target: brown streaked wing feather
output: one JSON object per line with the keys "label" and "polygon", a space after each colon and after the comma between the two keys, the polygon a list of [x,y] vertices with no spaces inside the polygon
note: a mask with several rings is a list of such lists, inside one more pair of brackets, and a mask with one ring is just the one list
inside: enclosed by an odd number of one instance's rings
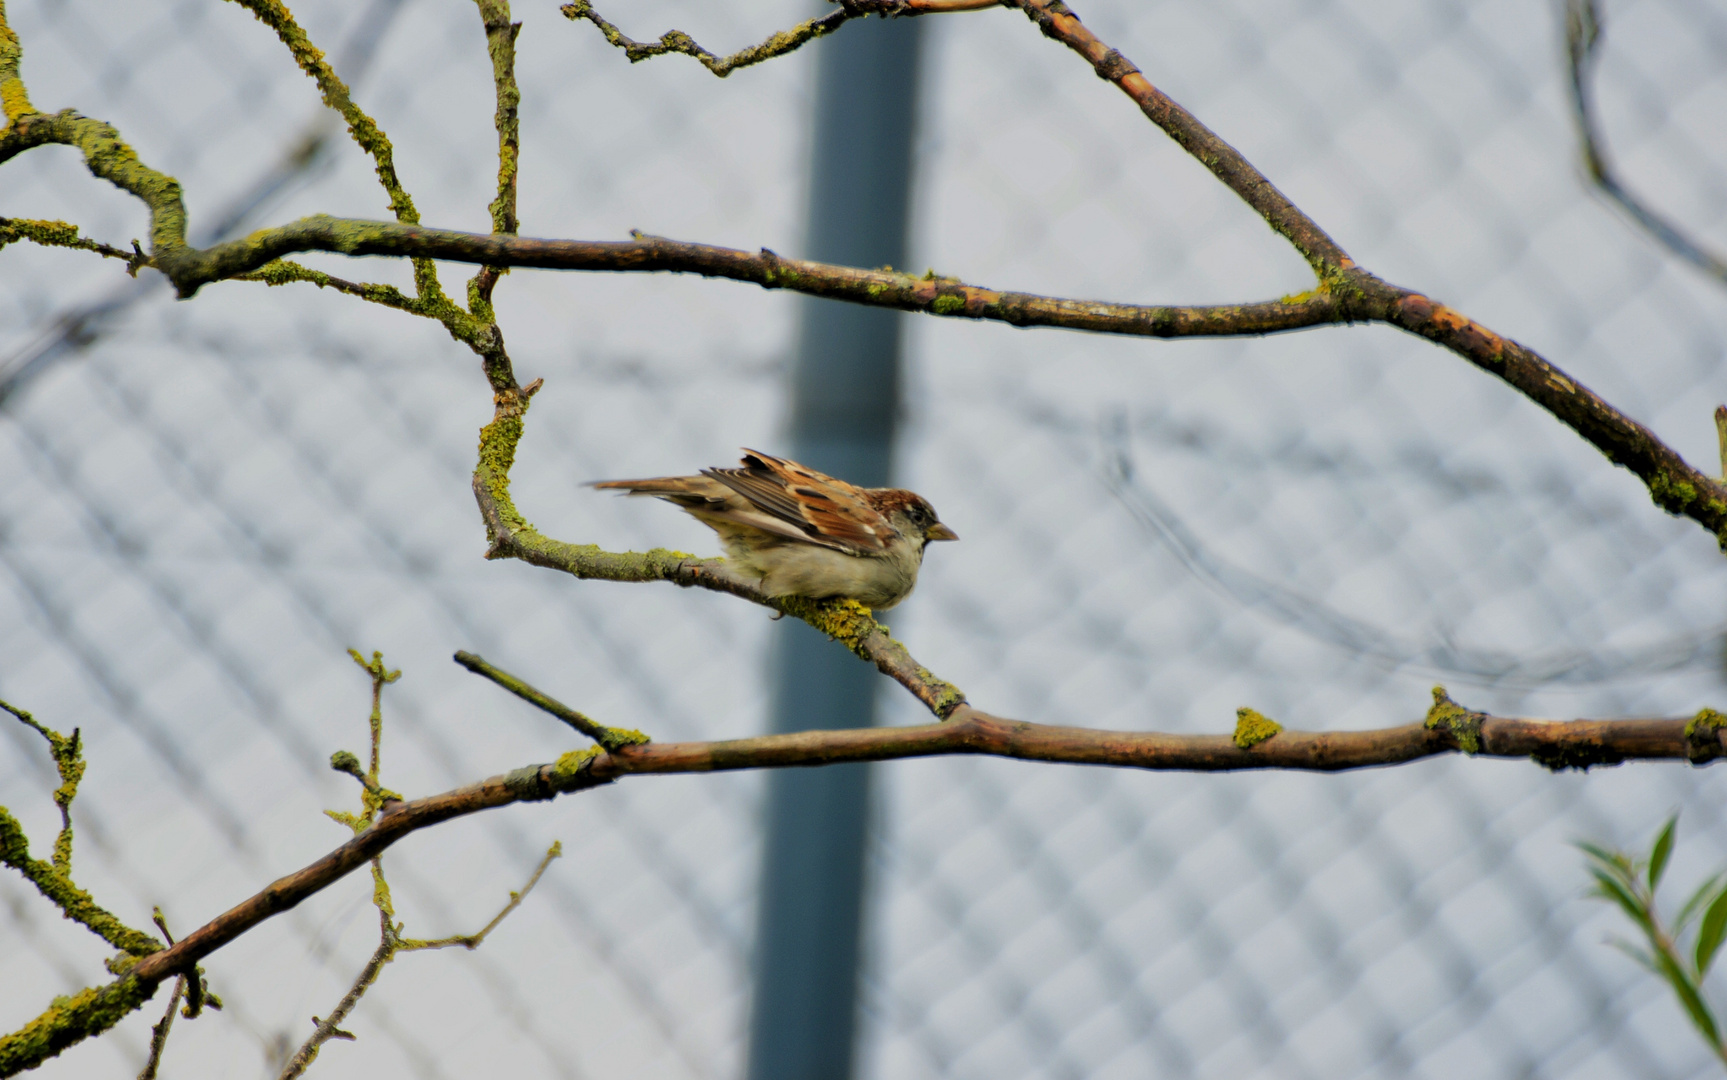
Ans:
{"label": "brown streaked wing feather", "polygon": [[704,476],[681,476],[593,482],[589,486],[598,489],[625,490],[628,494],[660,497],[679,504],[692,506],[723,503],[728,495],[727,489]]}
{"label": "brown streaked wing feather", "polygon": [[704,474],[727,485],[764,511],[798,526],[813,542],[860,553],[884,550],[892,531],[885,518],[865,501],[858,488],[794,462],[746,449],[745,468],[704,470]]}
{"label": "brown streaked wing feather", "polygon": [[787,491],[783,483],[775,477],[762,475],[747,469],[727,468],[703,469],[703,475],[723,485],[744,498],[759,509],[803,529],[808,525],[799,512],[796,499]]}
{"label": "brown streaked wing feather", "polygon": [[822,535],[866,551],[884,551],[894,531],[885,517],[870,504],[864,490],[795,462],[745,450],[766,468],[781,476],[804,518]]}

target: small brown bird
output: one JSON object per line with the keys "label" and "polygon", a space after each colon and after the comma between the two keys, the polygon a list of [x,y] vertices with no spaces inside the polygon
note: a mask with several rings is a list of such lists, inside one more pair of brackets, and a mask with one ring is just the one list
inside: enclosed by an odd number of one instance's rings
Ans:
{"label": "small brown bird", "polygon": [[848,598],[877,610],[892,608],[913,591],[927,542],[959,539],[920,495],[902,489],[857,487],[791,461],[746,449],[742,468],[708,468],[699,475],[599,482],[591,486],[666,499],[715,530],[730,559],[746,573],[759,577],[768,596],[799,596],[813,599]]}

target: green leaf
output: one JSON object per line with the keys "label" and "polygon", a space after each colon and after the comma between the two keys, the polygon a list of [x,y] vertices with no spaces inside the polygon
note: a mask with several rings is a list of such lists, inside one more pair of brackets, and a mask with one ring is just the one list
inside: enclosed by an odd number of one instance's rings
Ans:
{"label": "green leaf", "polygon": [[1722,890],[1709,905],[1702,918],[1695,950],[1696,968],[1699,978],[1706,974],[1727,933],[1727,890]]}
{"label": "green leaf", "polygon": [[1677,818],[1676,814],[1668,819],[1653,845],[1648,866],[1648,883],[1652,896],[1656,889],[1670,857],[1674,843]]}
{"label": "green leaf", "polygon": [[1670,954],[1661,951],[1659,958],[1661,973],[1672,987],[1693,1022],[1713,1046],[1720,1046],[1719,1030],[1712,1012],[1691,977]]}
{"label": "green leaf", "polygon": [[1657,976],[1663,975],[1662,969],[1658,965],[1652,955],[1647,951],[1622,938],[1613,937],[1607,940],[1606,944],[1617,949]]}
{"label": "green leaf", "polygon": [[1704,880],[1680,909],[1674,920],[1674,934],[1682,933],[1692,921],[1711,900],[1715,890],[1721,887],[1727,875],[1727,870]]}
{"label": "green leaf", "polygon": [[1605,849],[1592,843],[1579,841],[1575,845],[1603,868],[1628,879],[1635,876],[1632,861],[1622,853]]}
{"label": "green leaf", "polygon": [[1647,932],[1651,931],[1651,919],[1650,914],[1642,902],[1629,887],[1614,875],[1592,868],[1591,872],[1597,882],[1599,896],[1617,903],[1631,919]]}

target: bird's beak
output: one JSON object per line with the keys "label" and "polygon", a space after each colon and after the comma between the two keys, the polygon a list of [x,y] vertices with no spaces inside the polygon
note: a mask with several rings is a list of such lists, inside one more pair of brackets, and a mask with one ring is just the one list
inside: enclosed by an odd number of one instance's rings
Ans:
{"label": "bird's beak", "polygon": [[927,528],[925,535],[927,541],[951,541],[959,539],[958,535],[945,524],[938,522]]}

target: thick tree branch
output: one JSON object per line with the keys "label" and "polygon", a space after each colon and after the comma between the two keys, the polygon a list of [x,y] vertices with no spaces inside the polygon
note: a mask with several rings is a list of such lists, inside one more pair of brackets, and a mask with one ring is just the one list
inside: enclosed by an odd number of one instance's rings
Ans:
{"label": "thick tree branch", "polygon": [[1328,772],[1398,764],[1458,751],[1477,756],[1528,757],[1552,769],[1585,768],[1634,760],[1686,760],[1699,765],[1727,756],[1727,716],[1706,708],[1693,718],[1550,721],[1497,717],[1464,709],[1435,687],[1433,705],[1423,722],[1371,731],[1307,732],[1286,730],[1244,709],[1243,723],[1258,718],[1245,739],[1239,724],[1235,735],[1185,735],[1072,728],[1001,719],[959,704],[946,722],[908,727],[805,732],[712,742],[630,745],[609,753],[598,747],[566,754],[554,763],[526,767],[439,795],[386,803],[369,826],[321,859],[277,881],[162,951],[141,958],[115,984],[83,990],[0,1042],[0,1077],[29,1069],[141,1007],[162,980],[188,972],[217,949],[374,860],[397,841],[421,829],[483,810],[585,790],[634,774],[686,773],[831,764],[953,754],[979,754],[1035,761],[1186,771],[1289,769]]}
{"label": "thick tree branch", "polygon": [[[1188,307],[1110,304],[995,291],[944,278],[858,269],[643,236],[620,242],[551,240],[428,229],[413,224],[312,217],[201,251],[185,244],[185,213],[176,181],[144,166],[109,125],[68,112],[50,115],[32,112],[21,87],[6,100],[11,125],[0,136],[0,162],[32,146],[55,142],[81,147],[91,171],[139,197],[152,211],[152,265],[166,274],[185,298],[210,282],[254,273],[270,281],[309,280],[437,318],[481,356],[494,391],[506,399],[520,394],[496,323],[456,308],[435,291],[435,278],[419,271],[422,295],[414,302],[390,290],[319,276],[276,260],[299,250],[409,257],[419,269],[438,259],[498,267],[697,273],[859,303],[939,315],[1100,332],[1161,337],[1253,335],[1357,321],[1384,321],[1438,343],[1511,384],[1644,481],[1658,506],[1696,520],[1727,544],[1727,485],[1692,467],[1648,430],[1532,351],[1418,293],[1387,283],[1352,265],[1347,255],[1236,151],[1148,83],[1133,65],[1095,38],[1059,0],[1014,0],[1046,33],[1076,50],[1296,246],[1320,273],[1320,288],[1309,294],[1253,304]],[[310,47],[274,0],[242,0],[279,31],[353,127],[364,120]],[[0,49],[0,82],[17,76],[16,38]]]}
{"label": "thick tree branch", "polygon": [[160,980],[195,963],[264,920],[290,908],[359,867],[410,833],[453,818],[521,801],[537,801],[606,784],[632,774],[702,772],[829,764],[951,754],[979,754],[1028,760],[1182,771],[1289,769],[1328,772],[1398,764],[1473,747],[1475,756],[1533,759],[1552,768],[1582,768],[1634,760],[1686,760],[1700,765],[1727,755],[1721,732],[1727,719],[1709,709],[1693,718],[1549,721],[1491,716],[1460,709],[1436,690],[1437,701],[1426,720],[1400,727],[1363,731],[1310,732],[1286,730],[1243,750],[1230,735],[1189,735],[1085,729],[1006,720],[962,706],[948,722],[908,727],[803,732],[715,742],[647,744],[567,754],[556,763],[530,766],[443,794],[388,805],[370,828],[308,867],[281,879],[167,949],[140,960],[131,973],[139,979]]}

